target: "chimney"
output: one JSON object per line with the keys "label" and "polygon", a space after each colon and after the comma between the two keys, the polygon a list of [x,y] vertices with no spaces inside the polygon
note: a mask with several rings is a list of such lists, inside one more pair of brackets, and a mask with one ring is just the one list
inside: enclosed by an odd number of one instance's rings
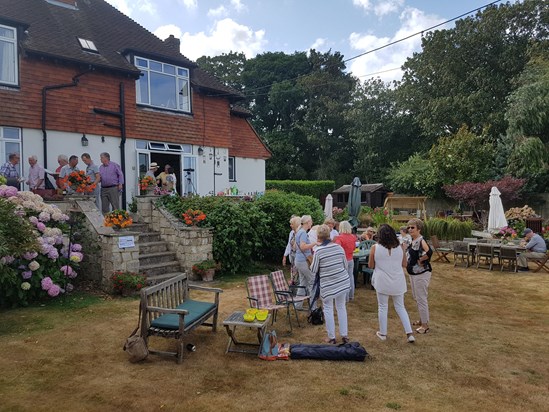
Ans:
{"label": "chimney", "polygon": [[163,41],[172,49],[178,52],[180,52],[180,39],[175,37],[173,36],[175,35],[171,35],[166,39]]}

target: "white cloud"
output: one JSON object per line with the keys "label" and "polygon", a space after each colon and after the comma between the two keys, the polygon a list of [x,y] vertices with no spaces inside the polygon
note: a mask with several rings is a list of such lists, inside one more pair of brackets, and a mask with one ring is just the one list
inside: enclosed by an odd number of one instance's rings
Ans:
{"label": "white cloud", "polygon": [[150,0],[139,0],[135,1],[123,0],[105,0],[110,4],[116,8],[121,12],[126,15],[131,17],[134,12],[137,11],[143,12],[152,15],[156,14],[156,7],[154,3]]}
{"label": "white cloud", "polygon": [[198,0],[181,0],[184,6],[188,9],[197,9],[198,6],[197,1]]}
{"label": "white cloud", "polygon": [[398,11],[404,4],[404,0],[386,0],[380,1],[374,6],[374,12],[377,16],[381,17],[387,14]]}
{"label": "white cloud", "polygon": [[242,0],[230,0],[231,4],[235,10],[239,13],[248,9],[247,8],[241,1]]}
{"label": "white cloud", "polygon": [[[360,57],[350,62],[349,70],[356,76],[360,76],[361,80],[371,77],[379,77],[385,81],[399,80],[402,75],[402,70],[395,70],[373,76],[362,77],[365,75],[400,67],[413,52],[421,51],[421,36],[418,35],[402,42]],[[352,33],[349,37],[349,42],[351,49],[356,51],[355,55],[368,51],[400,39],[434,25],[443,21],[445,19],[432,15],[428,15],[418,9],[409,7],[402,12],[399,17],[401,25],[392,37],[378,37],[370,33]],[[348,58],[353,56],[345,56]]]}
{"label": "white cloud", "polygon": [[161,26],[154,31],[154,34],[161,39],[164,40],[170,36],[170,35],[174,35],[174,37],[179,38],[181,38],[182,34],[182,30],[178,26],[171,24],[167,25]]}
{"label": "white cloud", "polygon": [[[232,51],[245,53],[246,57],[250,58],[263,51],[266,44],[265,35],[265,30],[260,30],[254,31],[249,27],[239,24],[230,18],[226,18],[216,22],[213,28],[208,33],[202,32],[194,34],[186,32],[179,36],[181,40],[181,51],[186,57],[195,60],[203,55],[214,56]],[[174,33],[165,31],[164,27],[154,32],[161,38],[165,38]],[[161,29],[163,36],[158,35]]]}
{"label": "white cloud", "polygon": [[208,17],[213,18],[217,18],[224,17],[228,15],[228,10],[222,5],[220,5],[220,6],[214,9],[209,9],[207,13]]}
{"label": "white cloud", "polygon": [[127,0],[106,0],[107,2],[117,9],[122,13],[128,16],[132,15],[131,14],[131,10]]}
{"label": "white cloud", "polygon": [[310,49],[314,49],[318,51],[321,48],[325,45],[326,45],[326,39],[321,38],[317,38],[313,44],[309,47],[309,51]]}
{"label": "white cloud", "polygon": [[370,10],[371,8],[370,0],[353,0],[353,5],[362,8],[366,11]]}

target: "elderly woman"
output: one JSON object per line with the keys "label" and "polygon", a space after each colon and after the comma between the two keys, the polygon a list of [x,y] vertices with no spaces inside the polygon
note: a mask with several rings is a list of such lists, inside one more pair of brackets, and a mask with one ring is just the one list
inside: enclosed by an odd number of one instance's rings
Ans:
{"label": "elderly woman", "polygon": [[326,218],[324,222],[325,225],[328,225],[331,231],[330,232],[330,239],[332,240],[339,235],[339,234],[338,230],[335,229],[336,223],[335,219],[331,218]]}
{"label": "elderly woman", "polygon": [[356,236],[352,234],[352,227],[348,221],[341,221],[339,227],[340,231],[338,236],[334,240],[334,242],[340,245],[343,249],[345,253],[345,257],[347,261],[347,270],[349,275],[349,279],[350,287],[348,298],[347,300],[353,300],[354,298],[355,285],[354,276],[354,266],[353,253],[356,246]]}
{"label": "elderly woman", "polygon": [[297,216],[293,215],[289,221],[290,227],[291,229],[289,233],[287,245],[282,259],[282,265],[285,267],[286,263],[288,257],[291,265],[292,282],[296,280],[297,270],[295,267],[296,245],[296,235],[298,231],[301,226],[301,218]]}
{"label": "elderly woman", "polygon": [[311,271],[319,274],[320,284],[320,295],[322,299],[326,328],[328,336],[326,340],[327,343],[336,344],[334,312],[334,303],[337,311],[340,335],[343,343],[349,342],[348,335],[348,329],[346,305],[346,300],[349,290],[349,277],[347,269],[347,261],[343,248],[330,240],[330,228],[326,225],[320,225],[317,230],[317,237],[320,243],[313,257],[313,261],[311,267]]}
{"label": "elderly woman", "polygon": [[408,342],[413,343],[415,340],[410,322],[409,317],[404,305],[404,295],[407,290],[405,274],[403,269],[406,265],[406,257],[403,246],[401,246],[393,228],[386,224],[382,224],[378,231],[378,244],[372,246],[370,253],[368,266],[374,270],[371,284],[375,287],[378,301],[378,311],[379,331],[375,334],[380,340],[385,341],[387,334],[387,322],[389,297],[392,297],[394,308],[399,316],[407,337]]}
{"label": "elderly woman", "polygon": [[359,240],[374,240],[375,232],[374,228],[373,227],[369,227],[360,235]]}
{"label": "elderly woman", "polygon": [[421,326],[415,330],[417,333],[424,334],[429,332],[429,317],[428,294],[428,289],[432,273],[432,268],[430,264],[430,259],[433,252],[421,235],[421,231],[423,227],[423,222],[419,219],[414,218],[408,221],[407,228],[412,240],[411,244],[408,249],[408,263],[407,268],[409,275],[412,295],[417,304],[420,319],[412,324]]}
{"label": "elderly woman", "polygon": [[[303,288],[299,288],[298,294],[313,294],[314,278],[313,272],[311,272],[307,258],[313,255],[311,251],[316,244],[316,242],[311,242],[307,233],[311,228],[313,223],[311,215],[303,215],[301,218],[301,226],[295,236],[296,245],[295,268],[296,266],[299,276],[299,286],[303,286]],[[316,302],[311,309],[316,308]],[[300,309],[301,304],[295,306]]]}

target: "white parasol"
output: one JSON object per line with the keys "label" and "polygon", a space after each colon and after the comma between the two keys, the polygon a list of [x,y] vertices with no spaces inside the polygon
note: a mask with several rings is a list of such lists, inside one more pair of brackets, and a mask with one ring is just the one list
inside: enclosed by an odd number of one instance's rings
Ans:
{"label": "white parasol", "polygon": [[498,230],[508,225],[505,215],[504,210],[500,196],[501,194],[497,187],[492,187],[489,199],[489,205],[488,230],[493,231]]}
{"label": "white parasol", "polygon": [[326,218],[332,218],[333,216],[332,211],[333,213],[333,199],[330,193],[326,197],[325,201],[324,214]]}

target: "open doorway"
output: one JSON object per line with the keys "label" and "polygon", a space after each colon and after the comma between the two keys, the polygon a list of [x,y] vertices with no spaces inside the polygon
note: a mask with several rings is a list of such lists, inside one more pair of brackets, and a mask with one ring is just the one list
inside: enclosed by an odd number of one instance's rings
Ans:
{"label": "open doorway", "polygon": [[150,152],[150,158],[151,162],[155,162],[159,165],[158,174],[164,171],[166,165],[170,165],[173,169],[175,175],[177,179],[176,186],[177,193],[182,193],[181,186],[182,177],[181,168],[181,155],[179,154],[166,153]]}

